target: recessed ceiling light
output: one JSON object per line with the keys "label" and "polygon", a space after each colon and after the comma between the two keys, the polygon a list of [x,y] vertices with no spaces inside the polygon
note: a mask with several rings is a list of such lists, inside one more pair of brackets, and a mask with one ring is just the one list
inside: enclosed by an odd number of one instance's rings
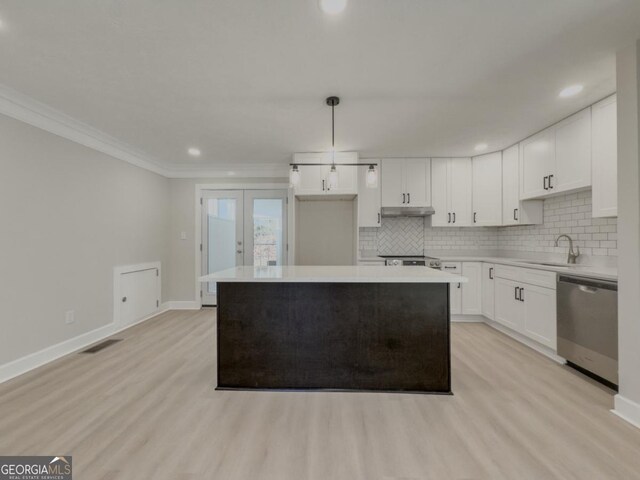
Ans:
{"label": "recessed ceiling light", "polygon": [[201,154],[201,153],[200,149],[193,147],[192,147],[188,149],[188,154],[195,157],[199,157]]}
{"label": "recessed ceiling light", "polygon": [[330,14],[338,14],[342,12],[346,8],[347,0],[319,0],[320,7],[325,13]]}
{"label": "recessed ceiling light", "polygon": [[572,85],[563,89],[559,94],[559,97],[564,98],[573,96],[578,94],[583,91],[584,87],[580,84],[575,84],[577,85]]}
{"label": "recessed ceiling light", "polygon": [[479,143],[474,147],[475,151],[479,152],[482,151],[486,150],[488,147],[489,146],[485,143]]}

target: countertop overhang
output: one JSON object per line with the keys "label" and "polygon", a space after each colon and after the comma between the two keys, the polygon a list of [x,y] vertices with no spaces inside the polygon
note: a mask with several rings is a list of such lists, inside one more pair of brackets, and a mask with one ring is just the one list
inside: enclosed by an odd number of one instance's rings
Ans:
{"label": "countertop overhang", "polygon": [[408,266],[277,266],[262,267],[242,266],[224,270],[200,277],[199,282],[269,282],[292,283],[466,283],[467,279],[460,275],[455,275],[426,267]]}

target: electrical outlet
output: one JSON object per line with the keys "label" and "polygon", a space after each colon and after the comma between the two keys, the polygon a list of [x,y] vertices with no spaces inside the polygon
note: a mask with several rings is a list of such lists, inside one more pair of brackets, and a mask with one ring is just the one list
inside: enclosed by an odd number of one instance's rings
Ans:
{"label": "electrical outlet", "polygon": [[75,323],[75,314],[74,310],[68,310],[70,311],[65,312],[65,324],[70,324]]}
{"label": "electrical outlet", "polygon": [[181,240],[186,240],[187,238],[187,233],[184,231],[182,231],[180,236]]}

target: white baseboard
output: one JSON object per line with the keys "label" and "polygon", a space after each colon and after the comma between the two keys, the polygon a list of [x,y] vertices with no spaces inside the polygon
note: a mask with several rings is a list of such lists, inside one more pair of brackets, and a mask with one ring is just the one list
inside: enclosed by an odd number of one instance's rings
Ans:
{"label": "white baseboard", "polygon": [[546,356],[557,363],[563,364],[567,363],[565,359],[557,355],[554,350],[538,343],[537,342],[494,321],[484,318],[484,322],[489,326],[497,330],[540,353]]}
{"label": "white baseboard", "polygon": [[196,301],[170,301],[163,304],[166,305],[168,310],[198,310],[202,307],[200,303]]}
{"label": "white baseboard", "polygon": [[636,427],[640,429],[640,404],[633,401],[619,394],[614,397],[614,408],[611,412]]}
{"label": "white baseboard", "polygon": [[470,323],[480,323],[485,322],[485,317],[481,315],[472,315],[464,314],[466,315],[458,314],[451,314],[450,319],[451,317],[451,322]]}
{"label": "white baseboard", "polygon": [[85,348],[108,337],[155,317],[169,310],[192,309],[200,309],[198,302],[164,302],[156,312],[132,324],[121,326],[112,323],[33,353],[0,366],[0,384],[20,375],[51,362],[57,359]]}

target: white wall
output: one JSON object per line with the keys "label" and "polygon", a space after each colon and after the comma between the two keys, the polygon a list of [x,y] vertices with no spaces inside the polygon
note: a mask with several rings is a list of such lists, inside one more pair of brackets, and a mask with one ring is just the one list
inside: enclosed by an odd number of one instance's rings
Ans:
{"label": "white wall", "polygon": [[[163,298],[167,295],[169,272],[169,183],[167,179],[5,116],[0,117],[0,365],[106,325],[113,320],[113,266],[160,260],[163,266]],[[74,310],[76,322],[67,326],[63,320],[66,310]]]}
{"label": "white wall", "polygon": [[640,41],[620,52],[617,57],[618,127],[618,197],[619,231],[618,250],[620,258],[618,273],[619,277],[619,369],[620,390],[616,400],[615,408],[616,412],[640,426],[640,221],[640,172],[639,167],[640,113]]}

